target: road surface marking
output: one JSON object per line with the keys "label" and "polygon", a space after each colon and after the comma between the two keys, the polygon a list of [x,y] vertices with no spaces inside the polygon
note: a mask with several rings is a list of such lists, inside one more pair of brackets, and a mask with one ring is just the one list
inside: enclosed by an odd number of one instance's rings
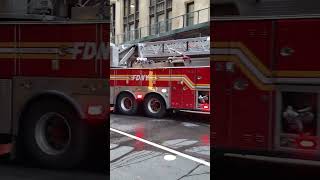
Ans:
{"label": "road surface marking", "polygon": [[188,155],[175,150],[169,148],[152,142],[138,137],[116,129],[112,128],[109,129],[112,131],[118,133],[137,140],[145,143],[158,148],[169,152],[173,154],[175,154],[188,159],[199,163],[210,167],[210,162],[208,162],[204,160]]}

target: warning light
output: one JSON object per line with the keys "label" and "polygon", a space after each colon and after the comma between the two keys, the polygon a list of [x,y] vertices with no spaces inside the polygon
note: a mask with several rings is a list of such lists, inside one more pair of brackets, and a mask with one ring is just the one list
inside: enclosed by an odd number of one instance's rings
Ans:
{"label": "warning light", "polygon": [[315,145],[315,142],[308,140],[303,140],[299,142],[300,146],[304,148],[310,148],[315,147],[316,143]]}
{"label": "warning light", "polygon": [[167,89],[162,89],[161,91],[162,93],[166,93],[167,91]]}
{"label": "warning light", "polygon": [[101,115],[103,112],[103,106],[99,105],[90,105],[88,108],[88,115],[92,115],[96,116],[97,115]]}
{"label": "warning light", "polygon": [[205,104],[204,106],[203,104],[203,109],[204,111],[208,111],[209,109],[209,105]]}
{"label": "warning light", "polygon": [[307,135],[301,134],[300,137],[299,136],[296,140],[296,144],[297,142],[298,147],[305,149],[315,149],[317,145],[317,143],[315,137],[314,137]]}
{"label": "warning light", "polygon": [[143,96],[140,94],[138,94],[137,97],[137,99],[142,99]]}

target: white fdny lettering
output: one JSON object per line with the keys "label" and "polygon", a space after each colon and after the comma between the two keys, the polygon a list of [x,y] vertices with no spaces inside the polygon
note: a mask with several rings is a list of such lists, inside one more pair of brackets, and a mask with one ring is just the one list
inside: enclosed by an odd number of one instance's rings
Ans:
{"label": "white fdny lettering", "polygon": [[143,81],[147,81],[149,78],[149,76],[147,75],[132,75],[131,78],[131,80],[139,81],[139,80]]}
{"label": "white fdny lettering", "polygon": [[97,55],[97,59],[101,59],[105,60],[108,59],[108,55],[109,57],[108,53],[109,51],[106,46],[105,43],[101,43],[98,49]]}
{"label": "white fdny lettering", "polygon": [[92,59],[96,56],[97,52],[97,50],[96,43],[92,42],[87,42],[89,43],[86,43],[83,54],[83,56],[82,56],[84,60],[87,60]]}
{"label": "white fdny lettering", "polygon": [[74,45],[72,49],[70,50],[73,55],[73,59],[81,59],[85,60],[96,59],[101,59],[105,60],[108,59],[108,50],[105,43],[101,43],[97,45],[97,43],[93,42],[85,42],[87,43],[81,42],[76,42],[78,43],[74,43]]}

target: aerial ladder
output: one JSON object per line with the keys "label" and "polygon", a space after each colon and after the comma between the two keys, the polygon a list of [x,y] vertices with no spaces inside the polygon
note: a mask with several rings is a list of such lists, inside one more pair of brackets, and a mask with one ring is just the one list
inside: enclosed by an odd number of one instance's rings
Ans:
{"label": "aerial ladder", "polygon": [[[135,44],[122,45],[117,48],[118,53],[120,58],[118,58],[118,66],[125,66],[130,67],[132,64],[132,59],[135,63],[144,64],[148,64],[156,62],[162,62],[167,61],[171,63],[186,62],[190,63],[190,57],[201,57],[208,61],[208,57],[210,54],[210,37],[197,37],[195,38],[191,38],[171,40],[164,41],[146,42]],[[132,58],[136,51],[138,55],[138,58]]]}

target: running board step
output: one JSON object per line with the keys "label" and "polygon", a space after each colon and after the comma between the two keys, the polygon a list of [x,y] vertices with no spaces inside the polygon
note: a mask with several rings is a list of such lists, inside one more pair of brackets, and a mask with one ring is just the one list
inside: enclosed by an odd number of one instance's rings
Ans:
{"label": "running board step", "polygon": [[210,112],[199,111],[187,110],[179,110],[177,111],[184,112],[192,113],[199,114],[205,114],[210,115]]}
{"label": "running board step", "polygon": [[315,166],[320,167],[320,163],[319,161],[311,160],[296,159],[290,158],[272,157],[268,156],[252,155],[245,155],[229,153],[227,153],[223,155],[229,157],[233,158],[244,159],[257,161],[264,162],[268,162],[282,164],[301,165]]}

